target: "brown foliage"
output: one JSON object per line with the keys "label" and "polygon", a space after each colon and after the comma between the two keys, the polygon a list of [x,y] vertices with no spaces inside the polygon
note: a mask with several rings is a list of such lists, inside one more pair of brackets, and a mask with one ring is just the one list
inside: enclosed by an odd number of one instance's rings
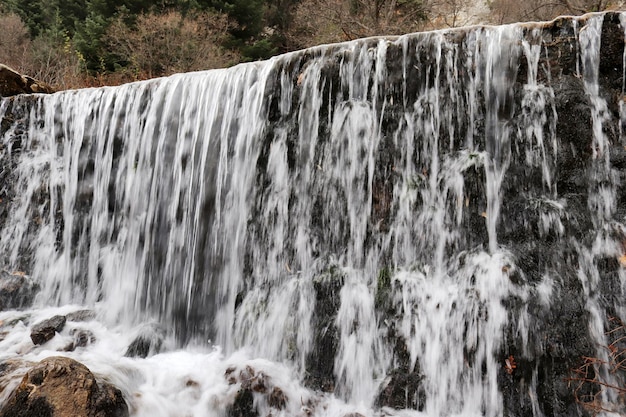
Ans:
{"label": "brown foliage", "polygon": [[[241,56],[235,50],[224,47],[233,26],[225,14],[198,11],[184,16],[175,11],[134,16],[117,16],[103,40],[111,53],[117,56],[119,64],[115,71],[89,75],[84,66],[84,60],[76,50],[70,37],[60,32],[43,34],[32,40],[25,25],[17,14],[0,11],[0,27],[4,30],[0,39],[0,62],[59,89],[116,84],[175,73],[223,67],[240,62]],[[534,20],[549,20],[564,14],[575,14],[624,7],[626,0],[491,0],[487,2],[491,13],[487,16],[481,2],[474,0],[300,0],[290,4],[289,21],[280,28],[267,27],[264,32],[275,34],[277,39],[281,39],[283,51],[377,35],[397,35],[428,29],[436,29],[478,23],[495,24]]]}
{"label": "brown foliage", "polygon": [[585,13],[615,9],[622,7],[624,2],[619,0],[528,0],[521,2],[517,0],[494,0],[490,5],[493,20],[491,23],[499,24],[504,23],[510,23],[520,21],[544,21],[553,19],[561,15],[580,15]]}
{"label": "brown foliage", "polygon": [[285,35],[292,49],[298,49],[314,45],[345,41],[363,37],[379,35],[398,35],[415,31],[421,29],[426,17],[422,2],[415,0],[354,0],[350,1],[334,0],[302,0],[293,12],[293,29]]}
{"label": "brown foliage", "polygon": [[2,28],[2,36],[0,36],[0,62],[23,73],[27,54],[30,48],[30,39],[28,31],[25,25],[17,14],[11,13],[0,15],[0,28]]}
{"label": "brown foliage", "polygon": [[511,355],[506,359],[505,360],[505,366],[504,366],[506,371],[509,375],[513,374],[514,370],[517,368],[517,364],[515,360],[513,355]]}
{"label": "brown foliage", "polygon": [[128,26],[122,16],[113,22],[105,38],[111,50],[115,52],[123,62],[129,64],[125,70],[128,77],[136,79],[148,78],[176,73],[224,67],[236,63],[239,57],[233,52],[222,47],[225,34],[231,25],[226,16],[221,14],[205,12],[192,16],[183,17],[179,12],[171,11],[164,14],[145,14],[138,17],[135,25]]}
{"label": "brown foliage", "polygon": [[83,85],[84,79],[81,70],[80,59],[73,49],[70,40],[64,37],[46,36],[41,36],[34,39],[30,38],[27,28],[19,16],[13,13],[0,14],[0,26],[3,32],[0,38],[0,62],[23,74],[25,74],[61,89],[73,88]]}
{"label": "brown foliage", "polygon": [[428,14],[428,23],[427,27],[430,29],[450,28],[463,26],[474,23],[478,20],[482,20],[482,16],[476,16],[477,9],[482,9],[475,0],[429,0],[427,4]]}

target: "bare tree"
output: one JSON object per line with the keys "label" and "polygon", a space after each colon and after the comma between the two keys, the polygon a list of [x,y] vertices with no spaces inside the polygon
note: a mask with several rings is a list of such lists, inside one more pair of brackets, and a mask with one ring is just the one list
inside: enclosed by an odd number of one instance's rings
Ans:
{"label": "bare tree", "polygon": [[407,33],[422,29],[426,18],[425,4],[419,0],[352,0],[348,1],[336,0],[302,0],[295,9],[293,13],[293,28],[286,36],[291,48],[296,49],[319,44],[336,42],[377,35],[395,35]]}
{"label": "bare tree", "polygon": [[3,29],[3,35],[0,39],[0,62],[9,66],[22,73],[60,89],[74,88],[82,85],[84,81],[84,76],[79,56],[74,49],[69,37],[60,32],[47,32],[31,40],[27,27],[15,13],[0,14],[0,25]]}
{"label": "bare tree", "polygon": [[484,2],[481,9],[481,2],[474,0],[430,0],[427,6],[428,13],[429,27],[435,29],[446,27],[456,27],[463,26],[474,23],[477,19],[476,12],[487,8]]}
{"label": "bare tree", "polygon": [[519,21],[541,21],[550,20],[561,15],[578,15],[590,12],[604,11],[610,9],[618,9],[624,6],[624,1],[620,0],[526,0],[522,2],[518,0],[494,0],[490,5],[492,12],[492,23],[509,23]]}
{"label": "bare tree", "polygon": [[237,63],[238,57],[234,52],[228,51],[221,46],[228,30],[231,26],[226,15],[207,12],[184,17],[178,11],[170,11],[163,14],[145,14],[138,17],[135,26],[127,26],[124,17],[120,17],[112,23],[105,38],[108,45],[135,79],[148,78],[182,72],[223,67]]}
{"label": "bare tree", "polygon": [[0,27],[2,27],[3,34],[0,38],[0,63],[3,63],[15,69],[19,72],[23,72],[28,69],[27,66],[28,61],[27,56],[31,47],[31,42],[28,30],[19,16],[14,13],[0,15]]}

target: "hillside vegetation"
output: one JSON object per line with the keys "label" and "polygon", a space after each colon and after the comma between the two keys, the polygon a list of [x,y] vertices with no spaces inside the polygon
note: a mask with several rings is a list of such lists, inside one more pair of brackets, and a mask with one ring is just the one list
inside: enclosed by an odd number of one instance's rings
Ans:
{"label": "hillside vegetation", "polygon": [[157,2],[142,0],[0,0],[0,26],[4,30],[0,42],[0,62],[55,86],[60,89],[120,83],[181,72],[224,67],[241,62],[268,58],[273,55],[324,43],[330,43],[376,35],[392,35],[479,23],[497,24],[533,20],[549,20],[561,14],[575,14],[621,8],[624,2],[607,0],[459,0],[161,0]]}

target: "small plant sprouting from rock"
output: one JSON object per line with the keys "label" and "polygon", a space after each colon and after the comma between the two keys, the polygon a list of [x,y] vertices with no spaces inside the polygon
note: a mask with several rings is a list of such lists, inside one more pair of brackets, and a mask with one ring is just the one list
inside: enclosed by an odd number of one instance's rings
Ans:
{"label": "small plant sprouting from rock", "polygon": [[377,278],[377,288],[375,300],[375,304],[378,309],[384,309],[388,303],[391,289],[391,283],[392,273],[388,267],[384,267],[379,270]]}
{"label": "small plant sprouting from rock", "polygon": [[507,373],[507,374],[511,375],[517,367],[515,360],[513,355],[511,355],[506,359],[505,360],[505,369]]}

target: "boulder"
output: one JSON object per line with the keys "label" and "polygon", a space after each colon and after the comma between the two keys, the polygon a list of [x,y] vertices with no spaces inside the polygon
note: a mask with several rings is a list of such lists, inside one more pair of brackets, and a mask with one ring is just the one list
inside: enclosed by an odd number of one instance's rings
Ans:
{"label": "boulder", "polygon": [[120,391],[109,384],[97,382],[94,376],[86,366],[72,359],[63,357],[50,357],[43,360],[30,369],[21,382],[0,410],[0,417],[73,417],[77,416],[86,417],[124,417],[129,415],[127,405]]}
{"label": "boulder", "polygon": [[[255,369],[252,366],[248,365],[240,369],[233,367],[229,367],[226,371],[224,376],[229,385],[234,385],[239,384],[239,388],[234,398],[233,403],[227,406],[225,411],[227,417],[252,417],[263,415],[263,410],[272,409],[278,413],[287,407],[289,400],[283,389],[274,384],[271,377],[262,372]],[[269,415],[274,415],[271,411]]]}
{"label": "boulder", "polygon": [[54,92],[54,89],[46,83],[39,81],[31,77],[23,75],[6,65],[0,64],[0,97],[12,96],[20,94],[41,93],[49,94]]}
{"label": "boulder", "polygon": [[125,357],[138,357],[145,358],[149,356],[160,352],[163,341],[163,331],[158,326],[148,325],[142,329],[128,347],[125,353]]}
{"label": "boulder", "polygon": [[96,341],[96,337],[90,330],[78,328],[70,329],[70,334],[73,338],[72,342],[65,347],[64,351],[73,351],[77,348],[82,347],[86,347],[92,344]]}
{"label": "boulder", "polygon": [[80,322],[90,321],[95,319],[96,315],[94,311],[90,310],[79,310],[74,312],[68,313],[65,318],[69,321]]}
{"label": "boulder", "polygon": [[38,323],[32,327],[30,336],[32,341],[36,345],[40,345],[45,343],[53,338],[56,332],[60,332],[64,327],[66,322],[66,317],[64,316],[58,315],[51,318]]}

